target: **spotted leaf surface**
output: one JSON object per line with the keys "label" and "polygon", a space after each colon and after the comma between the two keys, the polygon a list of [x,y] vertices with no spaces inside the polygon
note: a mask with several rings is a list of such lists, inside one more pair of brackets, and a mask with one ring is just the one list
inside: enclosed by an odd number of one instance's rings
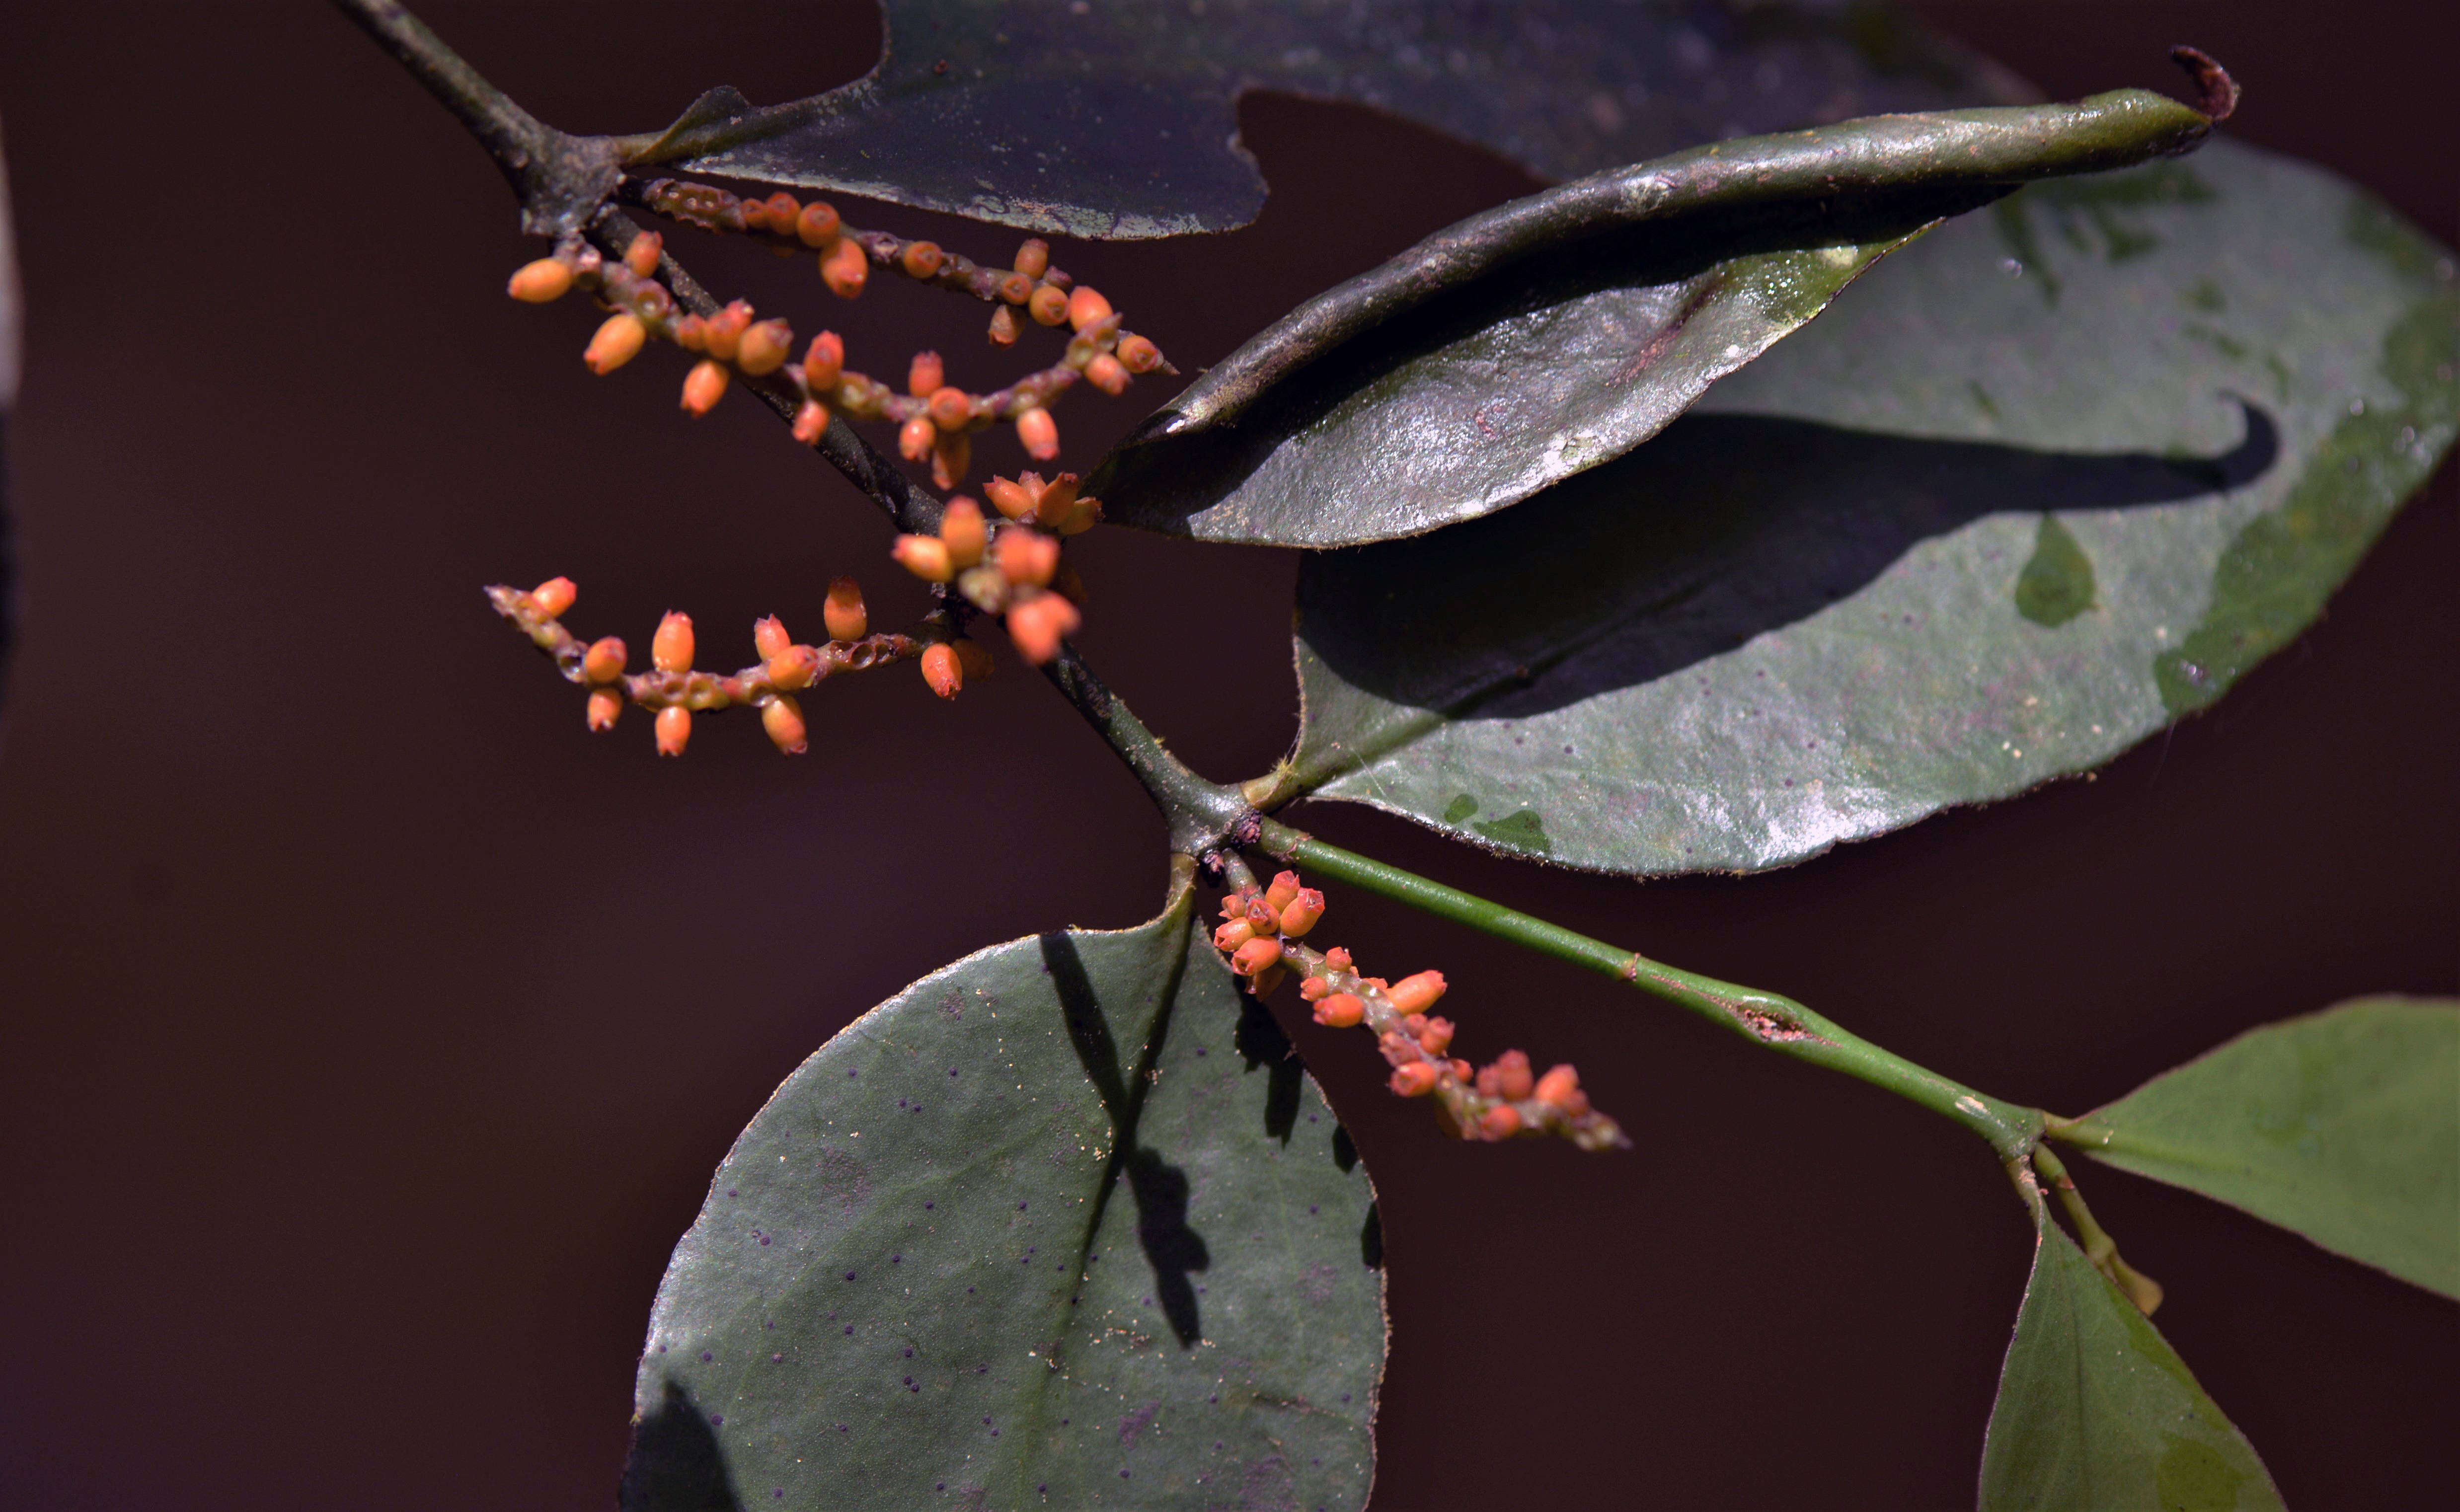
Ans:
{"label": "spotted leaf surface", "polygon": [[1414,540],[1308,557],[1300,571],[1298,656],[1304,708],[1300,743],[1281,790],[1377,804],[1493,848],[1630,874],[1767,868],[2096,765],[2221,693],[2309,623],[2451,440],[2460,405],[2460,294],[2449,255],[2343,181],[2286,160],[2218,141],[2191,159],[2034,187],[1933,232],[1864,277],[1823,317],[1728,380],[1651,443],[1497,516]]}
{"label": "spotted leaf surface", "polygon": [[2073,103],[1873,117],[1798,133],[1735,140],[1580,180],[1468,218],[1298,309],[1213,368],[1114,448],[1087,483],[1117,522],[1210,540],[1327,547],[1401,537],[1493,513],[1624,453],[1661,429],[1714,384],[1813,319],[1853,278],[1940,219],[1993,201],[2025,180],[2110,168],[2193,147],[2210,128],[2202,115],[2161,95],[2126,90]]}
{"label": "spotted leaf surface", "polygon": [[1549,177],[1573,177],[1700,142],[1872,114],[2025,98],[2023,86],[1995,67],[1865,0],[1810,0],[1745,8],[1710,0],[1604,6],[1582,0],[1423,0],[1365,7],[1343,0],[1211,0],[1181,6],[1139,0],[882,0],[887,55],[864,80],[807,100],[759,109],[732,88],[710,92],[647,152],[680,170],[846,192],[1039,230],[1091,238],[1137,238],[1230,229],[1255,218],[1265,185],[1237,138],[1236,97],[1253,88],[1372,104],[1486,146]]}
{"label": "spotted leaf surface", "polygon": [[2043,1215],[2036,1252],[1987,1432],[1978,1501],[1983,1512],[2277,1512],[2284,1503],[2254,1451],[2150,1321],[2095,1268],[2072,1241]]}
{"label": "spotted leaf surface", "polygon": [[1058,932],[993,947],[925,978],[835,1036],[782,1085],[732,1150],[661,1286],[638,1378],[626,1508],[1363,1505],[1371,1474],[1370,1426],[1384,1344],[1379,1236],[1368,1175],[1271,1019],[1239,993],[1216,952],[1191,930],[1192,897],[1183,885],[1163,916],[1134,930]]}
{"label": "spotted leaf surface", "polygon": [[2076,1142],[2107,1163],[2218,1199],[2423,1287],[2460,1298],[2460,1002],[2387,997],[2362,1000],[2250,1032],[2086,1117],[2073,1131]]}

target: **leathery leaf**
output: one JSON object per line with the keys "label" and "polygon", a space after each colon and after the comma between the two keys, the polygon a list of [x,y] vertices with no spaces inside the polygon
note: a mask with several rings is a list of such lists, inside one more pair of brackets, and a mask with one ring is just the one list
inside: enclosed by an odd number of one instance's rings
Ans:
{"label": "leathery leaf", "polygon": [[1132,930],[1055,932],[990,948],[926,977],[836,1035],[783,1084],[730,1152],[660,1288],[637,1380],[635,1439],[623,1495],[626,1508],[801,1507],[1363,1505],[1371,1474],[1370,1426],[1384,1347],[1379,1238],[1368,1175],[1283,1038],[1195,930],[1185,864],[1167,912]]}
{"label": "leathery leaf", "polygon": [[1264,802],[1306,793],[1377,804],[1494,848],[1628,874],[1766,868],[2094,766],[2215,698],[2305,627],[2451,440],[2460,408],[2460,288],[2449,255],[2343,180],[2222,140],[2186,160],[2029,187],[1904,249],[1649,444],[1500,515],[1415,540],[1307,557],[1300,572],[1298,658],[1305,711],[1298,748]]}
{"label": "leathery leaf", "polygon": [[1983,1512],[2272,1512],[2283,1503],[2258,1456],[2149,1320],[2101,1274],[2037,1203],[2038,1246],[1988,1425],[1978,1502]]}
{"label": "leathery leaf", "polygon": [[2075,102],[1865,118],[1798,133],[1728,141],[1560,185],[1459,222],[1385,264],[1303,305],[1212,369],[1121,442],[1088,479],[1112,520],[1208,540],[1329,547],[1407,536],[1493,513],[1631,450],[1730,373],[1814,317],[1854,277],[1939,220],[1992,201],[2025,180],[2110,168],[2191,148],[2210,131],[2203,114],[2160,95],[2132,89]]}
{"label": "leathery leaf", "polygon": [[2460,1298],[2460,1001],[2376,996],[2251,1031],[2084,1118],[2061,1134],[2104,1162],[2213,1197],[2425,1288]]}
{"label": "leathery leaf", "polygon": [[1139,0],[880,0],[886,55],[863,80],[804,100],[762,109],[730,87],[709,92],[667,132],[633,139],[634,160],[784,185],[838,190],[1047,232],[1095,238],[1137,238],[1230,229],[1255,218],[1265,186],[1237,137],[1237,96],[1253,88],[1369,103],[1489,147],[1549,178],[1566,178],[1709,140],[1871,114],[2026,97],[2011,75],[1876,3],[1806,0],[1739,11],[1721,0],[1602,6],[1584,0],[1427,0],[1362,7],[1334,0],[1219,0],[1181,6]]}

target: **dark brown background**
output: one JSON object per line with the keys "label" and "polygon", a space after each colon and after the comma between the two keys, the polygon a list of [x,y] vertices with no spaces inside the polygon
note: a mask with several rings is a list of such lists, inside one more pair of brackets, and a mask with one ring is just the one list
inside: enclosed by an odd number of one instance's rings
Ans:
{"label": "dark brown background", "polygon": [[[654,761],[644,721],[591,740],[573,695],[483,607],[480,583],[576,576],[582,628],[644,638],[663,607],[689,607],[717,657],[759,611],[812,622],[826,575],[859,570],[887,621],[913,607],[876,515],[740,400],[696,426],[676,414],[670,355],[602,383],[582,373],[583,311],[512,307],[498,290],[526,246],[493,171],[443,115],[333,15],[301,5],[16,5],[0,17],[0,88],[31,306],[30,371],[12,440],[27,607],[0,769],[0,997],[9,1012],[1,1501],[12,1508],[605,1506],[624,1449],[632,1356],[663,1262],[736,1129],[796,1061],[860,1009],[986,941],[1146,917],[1161,884],[1158,827],[1130,779],[1036,679],[1014,671],[943,706],[905,670],[827,688],[808,759],[780,761],[745,719],[708,721],[687,761]],[[1565,969],[1345,894],[1341,937],[1374,962],[1448,970],[1472,1036],[1574,1061],[1642,1144],[1611,1160],[1553,1147],[1459,1148],[1376,1088],[1372,1055],[1324,1043],[1318,1069],[1378,1176],[1392,1263],[1379,1506],[1832,1507],[1965,1505],[2029,1243],[2002,1174],[1962,1134],[1860,1086],[1771,1058]],[[1675,961],[1792,992],[1888,1045],[2003,1095],[2076,1112],[2246,1027],[2368,990],[2454,988],[2459,500],[2447,466],[2309,634],[2219,706],[2100,775],[1760,878],[1633,885],[1458,852],[1400,821],[1336,805],[1306,814],[1324,834]],[[2172,1288],[2161,1325],[2303,1507],[2422,1505],[2449,1494],[2460,1353],[2451,1306],[2201,1200],[2098,1170],[2084,1179],[2131,1257]],[[2231,63],[2249,89],[2235,135],[2334,164],[2455,241],[2447,4],[1937,4],[1920,9],[2060,94],[2170,78],[2162,49],[2191,39]],[[1264,99],[1243,117],[1276,195],[1257,228],[1200,244],[1062,249],[1187,363],[1208,362],[1292,301],[1524,184],[1494,160],[1351,110]],[[1289,738],[1288,556],[1091,536],[1088,654],[1199,770],[1261,771]],[[772,4],[435,4],[431,19],[540,115],[572,128],[638,129],[721,78],[776,99],[860,71],[874,30]],[[976,310],[886,293],[847,311],[793,267],[686,247],[720,283],[850,330],[859,357],[934,340],[984,387]],[[1160,391],[1065,408],[1071,458],[1085,458]],[[997,257],[1009,236],[883,209],[868,218]]]}

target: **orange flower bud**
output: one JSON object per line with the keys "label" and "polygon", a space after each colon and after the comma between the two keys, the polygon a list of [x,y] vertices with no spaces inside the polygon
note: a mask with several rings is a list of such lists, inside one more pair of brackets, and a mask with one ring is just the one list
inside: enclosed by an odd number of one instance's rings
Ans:
{"label": "orange flower bud", "polygon": [[704,319],[703,326],[705,348],[710,356],[731,363],[736,358],[743,335],[753,324],[753,309],[746,301],[736,300],[732,302],[716,315]]}
{"label": "orange flower bud", "polygon": [[1029,238],[1019,245],[1011,265],[1015,271],[1030,279],[1039,279],[1048,268],[1050,261],[1050,248],[1046,242],[1038,238]]}
{"label": "orange flower bud", "polygon": [[570,579],[559,576],[538,585],[529,594],[530,599],[547,618],[559,617],[570,608],[577,598],[577,586]]}
{"label": "orange flower bud", "polygon": [[1263,891],[1262,901],[1276,915],[1297,897],[1302,885],[1301,879],[1294,871],[1284,870],[1276,875]]}
{"label": "orange flower bud", "polygon": [[824,330],[815,336],[807,351],[803,366],[805,381],[812,390],[818,393],[834,388],[841,376],[844,357],[843,340],[834,331]]}
{"label": "orange flower bud", "polygon": [[1058,534],[1065,537],[1080,534],[1099,522],[1102,513],[1099,500],[1090,498],[1082,498],[1075,500],[1064,517],[1050,527]]}
{"label": "orange flower bud", "polygon": [[803,206],[795,219],[794,228],[798,239],[807,246],[816,248],[826,247],[840,235],[840,219],[834,207],[822,202],[815,201]]}
{"label": "orange flower bud", "polygon": [[1011,639],[1028,661],[1039,667],[1056,657],[1062,641],[1078,628],[1082,618],[1066,601],[1047,592],[1010,608],[1007,622]]}
{"label": "orange flower bud", "polygon": [[944,361],[934,350],[916,352],[909,365],[908,393],[917,397],[927,398],[945,384]]}
{"label": "orange flower bud", "polygon": [[583,354],[584,365],[595,374],[604,375],[623,366],[638,354],[646,342],[647,327],[637,316],[627,313],[619,313],[607,319],[594,334]]}
{"label": "orange flower bud", "polygon": [[739,342],[735,362],[746,373],[756,376],[768,374],[782,367],[791,351],[792,330],[782,318],[756,323],[746,330]]}
{"label": "orange flower bud", "polygon": [[795,439],[805,445],[816,445],[824,436],[830,423],[830,413],[826,405],[817,400],[805,400],[797,409],[793,424],[792,433]]}
{"label": "orange flower bud", "polygon": [[1059,441],[1055,421],[1047,409],[1038,406],[1027,410],[1017,415],[1014,423],[1019,441],[1029,456],[1040,461],[1054,460],[1059,453]]}
{"label": "orange flower bud", "polygon": [[1036,521],[1047,527],[1055,525],[1068,516],[1077,500],[1078,479],[1071,473],[1060,475],[1040,490],[1036,500]]}
{"label": "orange flower bud", "polygon": [[1468,1061],[1455,1058],[1448,1062],[1449,1069],[1455,1079],[1467,1084],[1474,1075],[1472,1066]]}
{"label": "orange flower bud", "polygon": [[1048,284],[1035,288],[1029,298],[1028,306],[1029,312],[1036,322],[1047,327],[1055,327],[1068,320],[1070,306],[1069,295],[1064,291]]}
{"label": "orange flower bud", "polygon": [[1127,334],[1121,337],[1115,351],[1118,360],[1131,373],[1142,373],[1155,371],[1162,365],[1162,354],[1154,343],[1142,335]]}
{"label": "orange flower bud", "polygon": [[996,545],[997,564],[1010,583],[1039,586],[1047,585],[1058,562],[1059,548],[1056,540],[1029,529],[1011,528],[1001,531]]}
{"label": "orange flower bud", "polygon": [[1365,1005],[1362,999],[1351,993],[1332,993],[1316,1000],[1313,1012],[1316,1022],[1328,1027],[1339,1028],[1354,1027],[1364,1020]]}
{"label": "orange flower bud", "polygon": [[583,659],[583,674],[591,684],[612,684],[625,673],[628,658],[627,647],[622,639],[612,636],[600,639],[588,647]]}
{"label": "orange flower bud", "polygon": [[593,732],[603,733],[612,729],[623,710],[625,701],[623,695],[613,689],[601,687],[592,691],[587,698],[586,713],[587,727]]}
{"label": "orange flower bud", "polygon": [[831,582],[824,606],[826,628],[832,640],[850,641],[862,639],[868,632],[867,611],[859,584],[851,576],[839,576]]}
{"label": "orange flower bud", "polygon": [[687,351],[696,352],[705,351],[707,347],[707,327],[702,318],[696,315],[687,314],[674,321],[669,331],[677,345]]}
{"label": "orange flower bud", "polygon": [[742,229],[753,230],[767,229],[769,219],[766,202],[756,199],[741,201],[734,208],[736,218]]}
{"label": "orange flower bud", "polygon": [[947,643],[939,643],[926,648],[921,659],[921,669],[925,681],[936,694],[943,698],[953,698],[963,687],[963,671],[958,656]]}
{"label": "orange flower bud", "polygon": [[1491,1109],[1480,1118],[1479,1127],[1484,1138],[1491,1140],[1501,1140],[1512,1137],[1520,1131],[1523,1122],[1516,1109],[1507,1105]]}
{"label": "orange flower bud", "polygon": [[995,309],[988,323],[987,337],[991,344],[1001,347],[1012,346],[1018,339],[1020,332],[1012,310],[1004,305]]}
{"label": "orange flower bud", "polygon": [[666,756],[680,756],[688,744],[691,729],[691,715],[689,711],[678,705],[671,705],[658,711],[654,723],[654,733],[659,755]]}
{"label": "orange flower bud", "polygon": [[807,728],[796,699],[782,694],[762,708],[761,716],[764,730],[782,754],[803,755],[808,749]]}
{"label": "orange flower bud", "polygon": [[1124,394],[1131,380],[1129,372],[1116,357],[1109,353],[1096,353],[1088,363],[1084,371],[1087,379],[1092,386],[1108,394],[1114,396]]}
{"label": "orange flower bud", "polygon": [[921,461],[929,456],[938,437],[937,429],[926,415],[916,415],[903,423],[899,434],[900,454],[908,461]]}
{"label": "orange flower bud", "polygon": [[1330,983],[1324,977],[1312,975],[1304,979],[1301,985],[1301,996],[1311,1004],[1331,994]]}
{"label": "orange flower bud", "polygon": [[1279,935],[1278,918],[1262,899],[1250,899],[1245,918],[1259,935]]}
{"label": "orange flower bud", "polygon": [[1241,889],[1226,894],[1219,905],[1219,913],[1225,918],[1244,918],[1247,902],[1256,895],[1253,889]]}
{"label": "orange flower bud", "polygon": [[1022,519],[1034,511],[1034,495],[1017,482],[993,477],[985,486],[986,495],[1002,515],[1010,520]]}
{"label": "orange flower bud", "polygon": [[651,649],[652,664],[658,671],[671,672],[689,671],[695,656],[695,639],[692,622],[689,615],[669,610],[663,618],[653,637]]}
{"label": "orange flower bud", "polygon": [[1441,1017],[1427,1017],[1413,1031],[1420,1045],[1429,1054],[1441,1054],[1447,1050],[1454,1034],[1455,1027],[1449,1019]]}
{"label": "orange flower bud", "polygon": [[635,237],[626,246],[623,259],[626,266],[637,276],[647,279],[658,270],[663,250],[663,236],[655,231],[645,231]]}
{"label": "orange flower bud", "polygon": [[858,242],[849,239],[840,241],[820,260],[820,270],[825,283],[832,292],[842,298],[854,299],[862,292],[868,278],[868,262],[863,248]]}
{"label": "orange flower bud", "polygon": [[764,671],[771,684],[779,690],[793,691],[811,686],[818,677],[822,663],[816,649],[798,645],[788,645],[766,657]]}
{"label": "orange flower bud", "polygon": [[795,224],[802,207],[793,195],[782,190],[771,195],[765,203],[770,229],[782,233],[790,231]]}
{"label": "orange flower bud", "polygon": [[928,398],[929,414],[934,423],[944,431],[956,432],[971,418],[972,405],[970,396],[961,388],[944,385],[930,392]]}
{"label": "orange flower bud", "polygon": [[946,546],[939,538],[901,534],[894,544],[892,554],[897,562],[916,576],[931,583],[946,583],[954,577],[954,571]]}
{"label": "orange flower bud", "polygon": [[1236,918],[1217,926],[1212,938],[1215,949],[1227,952],[1238,950],[1256,936],[1251,925],[1243,918]]}
{"label": "orange flower bud", "polygon": [[1336,947],[1327,950],[1325,955],[1325,963],[1327,970],[1347,972],[1352,969],[1354,963],[1350,952],[1345,948]]}
{"label": "orange flower bud", "polygon": [[1283,949],[1278,939],[1258,936],[1239,947],[1231,960],[1232,969],[1240,974],[1251,976],[1279,962]]}
{"label": "orange flower bud", "polygon": [[965,679],[978,681],[992,674],[994,666],[988,650],[983,644],[968,637],[962,637],[952,643]]}
{"label": "orange flower bud", "polygon": [[1072,329],[1081,331],[1088,327],[1109,318],[1114,312],[1108,299],[1089,286],[1079,286],[1068,296],[1067,318]]}
{"label": "orange flower bud", "polygon": [[1420,1012],[1439,999],[1446,990],[1447,984],[1439,971],[1428,970],[1416,973],[1394,984],[1388,990],[1387,995],[1396,1010],[1404,1013]]}
{"label": "orange flower bud", "polygon": [[705,358],[690,370],[683,387],[680,406],[696,416],[706,415],[722,397],[731,381],[729,370],[717,360]]}
{"label": "orange flower bud", "polygon": [[546,303],[560,298],[571,288],[574,281],[573,269],[560,260],[552,257],[533,261],[519,268],[508,281],[507,293],[515,299],[529,303]]}
{"label": "orange flower bud", "polygon": [[907,244],[902,251],[901,262],[903,269],[908,275],[917,279],[929,279],[939,271],[944,260],[942,248],[929,241],[916,241]]}
{"label": "orange flower bud", "polygon": [[1314,889],[1302,889],[1280,915],[1280,926],[1283,933],[1295,937],[1304,936],[1321,920],[1325,904],[1321,892]]}
{"label": "orange flower bud", "polygon": [[1396,1068],[1390,1075],[1389,1086],[1395,1094],[1407,1097],[1426,1096],[1433,1091],[1441,1078],[1436,1067],[1422,1061],[1414,1061]]}
{"label": "orange flower bud", "polygon": [[981,561],[987,544],[987,531],[981,509],[971,498],[958,496],[947,501],[938,535],[946,548],[950,564],[957,568],[968,567]]}
{"label": "orange flower bud", "polygon": [[[1476,1073],[1477,1089],[1485,1095],[1517,1102],[1530,1097],[1534,1083],[1530,1063],[1525,1054],[1517,1050],[1508,1050],[1492,1064]],[[1494,1075],[1494,1086],[1489,1087],[1489,1074]]]}
{"label": "orange flower bud", "polygon": [[753,628],[754,643],[759,655],[765,660],[776,657],[795,643],[777,617],[773,615],[755,621]]}
{"label": "orange flower bud", "polygon": [[932,451],[932,480],[934,486],[943,490],[954,489],[962,482],[970,465],[970,439],[964,433],[943,433],[938,434]]}
{"label": "orange flower bud", "polygon": [[1576,1068],[1568,1064],[1559,1064],[1553,1067],[1536,1081],[1534,1094],[1537,1099],[1569,1112],[1568,1104],[1577,1097],[1585,1104],[1585,1097],[1580,1095]]}

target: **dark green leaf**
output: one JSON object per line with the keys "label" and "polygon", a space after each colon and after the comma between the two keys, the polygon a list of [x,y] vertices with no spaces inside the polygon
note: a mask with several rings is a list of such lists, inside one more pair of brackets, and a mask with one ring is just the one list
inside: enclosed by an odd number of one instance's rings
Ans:
{"label": "dark green leaf", "polygon": [[[2450,440],[2460,410],[2460,304],[2449,257],[2344,181],[2280,159],[2217,141],[2191,161],[2032,188],[1909,246],[1647,446],[1500,515],[1421,539],[1306,558],[1299,579],[1302,740],[1280,788],[1383,805],[1470,840],[1574,865],[1640,873],[1769,867],[2097,765],[2223,691],[2304,627]],[[1484,825],[1524,812],[1542,847]]]}
{"label": "dark green leaf", "polygon": [[2041,1228],[2033,1265],[1985,1438],[1979,1501],[1983,1512],[2251,1512],[2282,1507],[2280,1497],[2253,1450],[2151,1323],[2046,1216],[2036,1213]]}
{"label": "dark green leaf", "polygon": [[1332,547],[1405,536],[1492,513],[1630,450],[1728,374],[1817,314],[1846,283],[1939,219],[1990,202],[2023,180],[2108,168],[2191,147],[2210,129],[2201,115],[2160,95],[2128,90],[2071,104],[1868,118],[1794,134],[1730,141],[1562,185],[1465,220],[1301,307],[1224,360],[1125,439],[1088,479],[1113,521],[1213,540]]}
{"label": "dark green leaf", "polygon": [[2380,996],[2249,1032],[2085,1118],[2066,1136],[2107,1163],[2213,1197],[2421,1286],[2460,1298],[2460,1002]]}
{"label": "dark green leaf", "polygon": [[1548,177],[1572,177],[1704,141],[1877,113],[2024,98],[2023,86],[1985,61],[1927,34],[1881,5],[1828,1],[1743,7],[1708,0],[1602,6],[1584,0],[1424,0],[1364,8],[1342,0],[1218,0],[1187,7],[1113,0],[882,0],[888,55],[865,80],[808,100],[760,111],[732,89],[712,91],[643,154],[682,170],[844,191],[1015,225],[1085,237],[1132,238],[1230,229],[1255,218],[1265,188],[1236,136],[1236,96],[1258,87],[1372,104],[1483,144]]}
{"label": "dark green leaf", "polygon": [[1130,931],[1053,933],[988,948],[926,978],[838,1033],[789,1078],[735,1144],[662,1283],[639,1375],[626,1508],[773,1507],[1362,1505],[1371,1472],[1370,1425],[1383,1352],[1380,1257],[1368,1174],[1270,1017],[1238,992],[1216,952],[1191,931],[1191,892],[1183,884],[1164,916]]}

